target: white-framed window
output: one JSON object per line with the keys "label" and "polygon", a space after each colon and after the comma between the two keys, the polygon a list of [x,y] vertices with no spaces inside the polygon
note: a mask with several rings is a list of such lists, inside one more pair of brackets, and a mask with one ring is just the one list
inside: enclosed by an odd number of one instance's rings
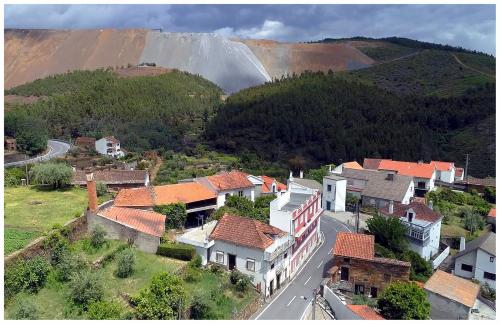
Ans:
{"label": "white-framed window", "polygon": [[224,252],[220,251],[216,251],[216,262],[222,264],[224,264]]}
{"label": "white-framed window", "polygon": [[247,258],[246,261],[246,269],[250,271],[255,271],[255,260],[250,258]]}

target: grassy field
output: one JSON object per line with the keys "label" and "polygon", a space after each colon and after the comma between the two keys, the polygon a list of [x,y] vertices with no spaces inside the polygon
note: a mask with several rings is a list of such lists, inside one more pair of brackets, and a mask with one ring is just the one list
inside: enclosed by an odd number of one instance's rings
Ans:
{"label": "grassy field", "polygon": [[4,187],[4,229],[6,234],[4,239],[5,253],[9,253],[21,248],[37,237],[49,230],[56,224],[62,225],[72,219],[81,215],[85,208],[87,203],[87,199],[85,190],[77,188],[72,188],[64,190],[50,191],[39,190],[34,187]]}

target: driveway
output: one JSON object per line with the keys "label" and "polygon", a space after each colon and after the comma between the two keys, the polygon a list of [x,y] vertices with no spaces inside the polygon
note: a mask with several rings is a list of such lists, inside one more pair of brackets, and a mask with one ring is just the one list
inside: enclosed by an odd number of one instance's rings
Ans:
{"label": "driveway", "polygon": [[47,143],[48,150],[45,154],[37,157],[24,160],[4,164],[4,167],[15,166],[20,166],[31,163],[38,163],[52,159],[61,156],[65,155],[69,150],[71,148],[71,144],[62,141],[56,140],[48,140],[48,145]]}
{"label": "driveway", "polygon": [[331,266],[333,245],[335,241],[338,232],[342,232],[349,231],[348,227],[332,217],[324,214],[321,216],[321,231],[324,237],[324,241],[309,260],[289,284],[271,300],[255,318],[259,320],[300,320],[312,298],[313,290],[319,287],[327,271]]}

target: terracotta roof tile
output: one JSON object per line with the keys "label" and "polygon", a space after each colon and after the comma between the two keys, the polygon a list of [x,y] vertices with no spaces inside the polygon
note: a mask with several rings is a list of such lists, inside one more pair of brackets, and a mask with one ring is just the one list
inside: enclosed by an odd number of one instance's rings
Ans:
{"label": "terracotta roof tile", "polygon": [[424,287],[427,290],[472,308],[475,302],[479,292],[480,286],[470,281],[440,270],[438,270],[429,278]]}
{"label": "terracotta roof tile", "polygon": [[253,185],[248,179],[246,174],[242,172],[238,171],[232,171],[230,172],[224,172],[211,176],[207,177],[208,181],[218,190],[227,190],[253,187]]}
{"label": "terracotta roof tile", "polygon": [[464,169],[462,168],[456,168],[455,172],[455,176],[457,177],[461,177],[463,173]]}
{"label": "terracotta roof tile", "polygon": [[374,235],[369,235],[361,234],[345,232],[338,232],[336,240],[334,247],[334,255],[349,257],[368,260],[374,260]]}
{"label": "terracotta roof tile", "polygon": [[435,166],[437,171],[450,171],[454,167],[454,163],[452,162],[435,161],[431,161],[430,164]]}
{"label": "terracotta roof tile", "polygon": [[185,183],[175,184],[169,185],[157,186],[153,187],[155,196],[155,205],[163,205],[173,203],[182,202],[187,204],[193,202],[216,198],[215,194],[204,186],[196,182],[189,182]]}
{"label": "terracotta roof tile", "polygon": [[281,237],[287,234],[284,231],[272,226],[250,218],[236,216],[234,215],[225,214],[219,221],[209,238],[216,240],[221,240],[243,246],[264,250],[274,242],[274,237]]}
{"label": "terracotta roof tile", "polygon": [[261,191],[263,193],[271,193],[272,191],[272,185],[275,180],[277,185],[276,191],[286,191],[287,187],[285,184],[281,183],[274,178],[263,175],[260,177],[264,183],[262,186]]}
{"label": "terracotta roof tile", "polygon": [[[98,170],[93,172],[94,176],[94,180],[98,182],[102,182],[106,184],[140,184],[145,185],[145,181],[147,176],[147,170]],[[82,185],[86,184],[86,173],[78,169],[73,175],[72,183],[78,185]]]}
{"label": "terracotta roof tile", "polygon": [[115,144],[119,144],[120,143],[119,140],[118,140],[113,136],[106,136],[105,138],[106,140]]}
{"label": "terracotta roof tile", "polygon": [[366,320],[385,320],[385,318],[383,317],[370,307],[366,305],[354,305],[350,304],[346,306],[357,315],[363,319]]}
{"label": "terracotta roof tile", "polygon": [[164,234],[165,228],[165,222],[166,216],[152,211],[130,208],[112,206],[110,207],[98,212],[98,215],[133,228],[138,231],[158,237],[160,237]]}
{"label": "terracotta roof tile", "polygon": [[380,170],[389,170],[394,171],[401,175],[405,175],[414,177],[430,179],[435,171],[435,166],[430,164],[422,163],[409,162],[388,160],[381,160],[380,164],[378,168]]}
{"label": "terracotta roof tile", "polygon": [[153,193],[153,189],[150,187],[140,187],[142,188],[124,189],[120,190],[118,194],[115,198],[114,203],[116,206],[125,207],[150,207],[154,206]]}
{"label": "terracotta roof tile", "polygon": [[405,217],[408,210],[411,209],[414,211],[416,219],[427,221],[433,223],[438,221],[443,217],[439,213],[435,212],[426,205],[417,201],[413,201],[408,204],[394,203],[394,207],[392,215],[389,212],[389,208],[390,207],[386,206],[380,209],[381,213],[388,216],[401,217]]}
{"label": "terracotta roof tile", "polygon": [[488,217],[492,217],[496,218],[496,208],[493,208],[489,211],[488,216]]}
{"label": "terracotta roof tile", "polygon": [[379,164],[380,166],[381,159],[379,159],[365,158],[363,162],[363,168],[366,169],[378,170]]}
{"label": "terracotta roof tile", "polygon": [[343,167],[346,168],[352,169],[356,169],[360,170],[364,168],[356,161],[352,161],[350,162],[343,163]]}

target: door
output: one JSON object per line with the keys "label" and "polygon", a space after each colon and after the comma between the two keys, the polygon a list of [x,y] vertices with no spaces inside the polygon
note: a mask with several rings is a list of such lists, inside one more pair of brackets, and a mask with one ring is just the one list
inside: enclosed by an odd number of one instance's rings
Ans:
{"label": "door", "polygon": [[377,298],[378,289],[375,287],[371,287],[370,294],[372,298]]}
{"label": "door", "polygon": [[329,212],[331,209],[331,202],[330,201],[326,201],[326,208]]}
{"label": "door", "polygon": [[274,280],[271,280],[270,283],[270,288],[269,286],[270,292],[270,296],[272,296],[274,292]]}
{"label": "door", "polygon": [[236,265],[236,255],[228,254],[228,264],[229,270],[231,270],[235,269]]}
{"label": "door", "polygon": [[279,274],[276,276],[277,290],[281,289],[280,288],[281,284],[280,285],[281,279],[281,274]]}
{"label": "door", "polygon": [[348,281],[349,279],[349,268],[345,267],[342,267],[341,270],[341,280]]}

